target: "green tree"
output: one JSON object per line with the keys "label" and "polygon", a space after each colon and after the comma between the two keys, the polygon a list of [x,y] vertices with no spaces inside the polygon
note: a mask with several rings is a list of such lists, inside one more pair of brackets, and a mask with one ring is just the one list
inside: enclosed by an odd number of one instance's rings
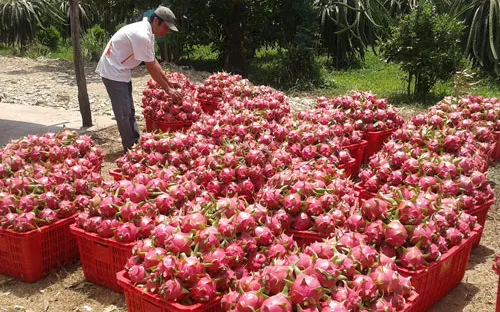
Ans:
{"label": "green tree", "polygon": [[319,25],[317,17],[318,13],[311,0],[287,0],[281,8],[279,25],[283,28],[281,32],[282,36],[278,37],[278,44],[285,49],[281,55],[281,70],[280,78],[282,86],[290,88],[293,87],[307,88],[317,86],[321,81],[320,67],[316,60],[319,53],[320,41]]}
{"label": "green tree", "polygon": [[49,48],[53,51],[57,50],[58,46],[62,39],[60,33],[55,26],[51,26],[50,27],[37,30],[36,35],[38,41],[45,46]]}
{"label": "green tree", "polygon": [[99,61],[100,57],[104,50],[109,39],[109,35],[99,25],[95,25],[95,26],[87,30],[82,39],[81,43],[82,51],[82,55],[85,61]]}
{"label": "green tree", "polygon": [[407,91],[410,96],[412,83],[414,84],[413,94],[419,97],[427,95],[438,80],[448,79],[457,69],[461,58],[460,45],[459,39],[464,29],[463,24],[446,14],[437,14],[433,5],[428,1],[422,1],[417,6],[415,10],[402,18],[397,27],[392,28],[392,37],[381,45],[381,53],[387,61],[401,64],[401,69],[407,73]]}
{"label": "green tree", "polygon": [[63,21],[61,14],[56,5],[56,1],[52,0],[0,0],[0,40],[10,45],[19,45],[24,50],[35,34],[37,28],[43,26],[41,20],[48,15],[53,20]]}
{"label": "green tree", "polygon": [[483,70],[500,74],[500,0],[484,0],[480,1],[472,1],[473,8],[465,13],[465,22],[467,26],[467,30],[465,51],[474,64],[479,65]]}
{"label": "green tree", "polygon": [[379,39],[388,36],[387,28],[396,22],[391,15],[391,9],[393,15],[397,16],[402,9],[400,1],[358,0],[315,0],[314,5],[318,10],[320,14],[322,42],[323,47],[331,58],[334,67],[340,69],[345,68],[358,61],[364,58],[365,53],[369,46],[374,44]]}

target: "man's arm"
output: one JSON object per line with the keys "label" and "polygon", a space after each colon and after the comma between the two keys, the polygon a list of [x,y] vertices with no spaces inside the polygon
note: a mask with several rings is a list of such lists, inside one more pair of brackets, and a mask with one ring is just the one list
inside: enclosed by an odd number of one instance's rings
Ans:
{"label": "man's arm", "polygon": [[182,101],[182,97],[180,93],[174,89],[174,87],[165,74],[162,69],[161,66],[156,59],[152,62],[145,62],[146,67],[154,80],[172,97],[175,103],[178,103]]}

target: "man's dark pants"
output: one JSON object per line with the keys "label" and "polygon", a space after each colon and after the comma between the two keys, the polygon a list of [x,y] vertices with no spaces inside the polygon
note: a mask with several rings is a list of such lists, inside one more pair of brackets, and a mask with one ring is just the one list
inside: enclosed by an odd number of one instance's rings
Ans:
{"label": "man's dark pants", "polygon": [[122,82],[110,80],[106,78],[102,78],[104,84],[111,101],[113,111],[117,122],[118,128],[122,141],[124,152],[128,151],[139,139],[140,137],[135,116],[135,110],[132,95],[132,82]]}

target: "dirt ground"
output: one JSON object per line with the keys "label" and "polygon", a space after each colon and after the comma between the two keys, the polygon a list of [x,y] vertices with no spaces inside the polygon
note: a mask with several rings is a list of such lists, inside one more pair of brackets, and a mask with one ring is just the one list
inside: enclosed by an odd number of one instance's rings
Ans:
{"label": "dirt ground", "polygon": [[[45,278],[35,283],[24,283],[0,274],[0,312],[28,311],[35,312],[80,312],[123,312],[127,311],[124,296],[99,286],[86,282],[79,262],[70,266],[53,271]],[[497,201],[490,210],[480,246],[472,250],[466,273],[462,283],[458,286],[429,311],[436,312],[471,311],[478,312],[486,312],[495,311],[498,277],[490,268],[495,255],[500,252],[500,239],[496,238],[500,230],[500,215]],[[40,83],[54,90],[60,90],[61,80],[54,78],[69,74],[64,78],[69,85],[71,70],[66,63],[62,66],[48,66],[53,63],[41,60],[37,61],[15,58],[8,61],[8,68],[17,68],[25,73],[29,72],[30,76],[23,82],[29,85]],[[114,162],[119,155],[121,148],[117,127],[111,127],[92,134],[93,138],[105,151],[105,162],[102,170],[104,177],[109,179],[108,170],[114,167]],[[2,98],[19,99],[18,94],[23,94],[23,84],[17,83],[9,84],[9,91],[2,87],[3,83],[0,83],[0,106]],[[500,194],[500,163],[490,167],[488,174],[490,182],[494,187],[498,198]],[[100,88],[96,82],[91,80],[92,86],[88,88],[97,103],[106,98],[105,89]],[[143,72],[135,73],[134,88],[138,94],[148,78]],[[11,72],[4,68],[0,68],[0,82],[6,82],[13,78]],[[63,91],[69,96],[68,103],[73,102],[76,97],[76,86]],[[402,108],[401,113],[407,118],[418,112]],[[140,99],[136,94],[135,99],[137,107]],[[139,121],[144,132],[143,119]],[[206,75],[198,74],[197,80]],[[6,58],[0,58],[3,65]],[[89,76],[93,75],[89,68]],[[100,113],[106,113],[104,108]],[[32,102],[25,105],[34,105]]]}

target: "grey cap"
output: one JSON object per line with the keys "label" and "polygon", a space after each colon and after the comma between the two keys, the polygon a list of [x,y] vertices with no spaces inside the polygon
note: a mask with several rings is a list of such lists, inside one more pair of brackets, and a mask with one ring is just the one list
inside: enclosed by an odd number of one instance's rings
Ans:
{"label": "grey cap", "polygon": [[168,8],[164,6],[160,5],[154,12],[157,16],[163,20],[168,26],[170,30],[174,31],[178,31],[177,27],[175,25],[176,18],[173,12]]}

